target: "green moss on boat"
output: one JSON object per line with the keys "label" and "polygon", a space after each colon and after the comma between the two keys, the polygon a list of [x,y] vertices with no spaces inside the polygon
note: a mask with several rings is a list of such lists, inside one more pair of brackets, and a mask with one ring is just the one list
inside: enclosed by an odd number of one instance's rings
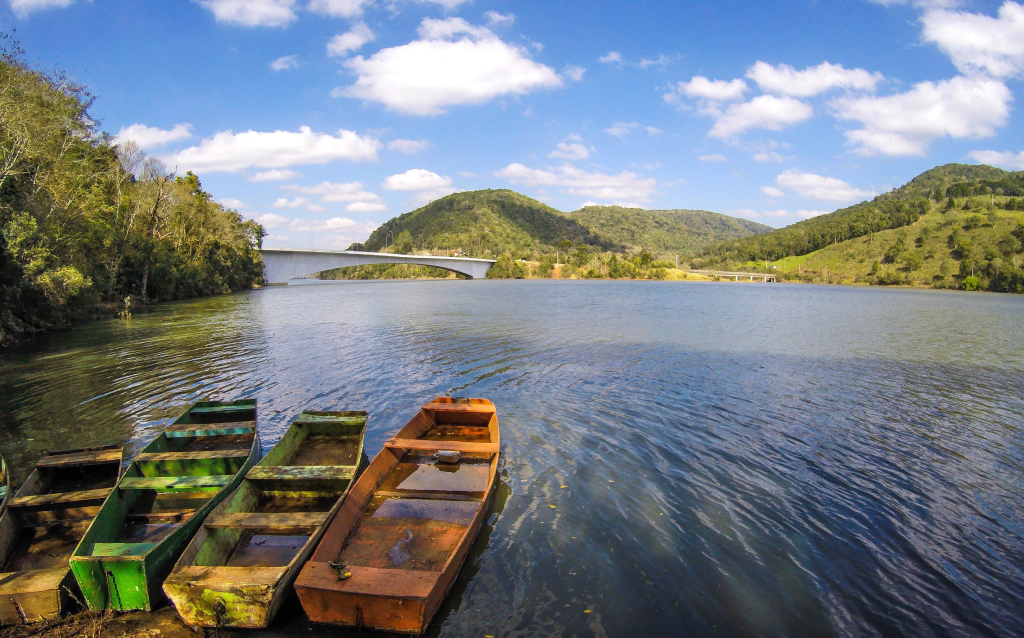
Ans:
{"label": "green moss on boat", "polygon": [[347,495],[359,472],[367,412],[305,412],[296,417],[283,437],[259,464],[251,469],[238,489],[213,510],[162,586],[186,623],[193,626],[266,628],[291,590],[291,585]]}
{"label": "green moss on boat", "polygon": [[210,511],[237,486],[261,453],[257,433],[255,399],[230,402],[198,402],[147,446],[126,470],[98,513],[70,559],[72,570],[90,609],[143,610],[150,611],[163,599],[161,584],[177,559]]}

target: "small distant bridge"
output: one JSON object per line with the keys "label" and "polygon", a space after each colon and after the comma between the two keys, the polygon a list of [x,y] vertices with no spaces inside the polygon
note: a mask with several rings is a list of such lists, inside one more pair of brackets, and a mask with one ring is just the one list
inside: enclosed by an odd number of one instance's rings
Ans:
{"label": "small distant bridge", "polygon": [[708,276],[715,276],[724,278],[729,277],[734,278],[735,281],[739,281],[742,278],[751,281],[761,280],[766,283],[771,282],[777,282],[777,276],[772,274],[737,272],[702,270],[687,270],[686,272]]}
{"label": "small distant bridge", "polygon": [[349,251],[334,251],[291,249],[260,249],[264,264],[267,284],[285,284],[290,280],[337,268],[373,264],[408,264],[420,266],[432,266],[462,274],[471,279],[484,277],[495,260],[455,257],[427,256]]}

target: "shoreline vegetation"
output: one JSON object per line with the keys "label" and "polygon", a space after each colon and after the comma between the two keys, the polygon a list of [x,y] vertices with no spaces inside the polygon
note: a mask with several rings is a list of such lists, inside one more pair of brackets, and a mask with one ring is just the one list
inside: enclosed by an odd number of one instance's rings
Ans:
{"label": "shoreline vegetation", "polygon": [[[455,193],[387,221],[350,250],[412,254],[444,253],[497,259],[487,278],[711,280],[685,270],[713,270],[773,274],[781,281],[1024,293],[1024,172],[1010,172],[984,165],[947,164],[924,172],[905,185],[864,202],[779,229],[703,210],[648,210],[610,206],[588,206],[566,214],[507,188]],[[257,288],[264,282],[260,250],[266,232],[261,225],[215,202],[194,173],[175,174],[132,142],[116,143],[88,113],[94,98],[64,74],[31,68],[13,37],[0,35],[0,227],[0,349],[89,318],[129,314],[152,303]],[[382,264],[338,269],[317,274],[319,279],[430,279],[463,277],[439,268]]]}
{"label": "shoreline vegetation", "polygon": [[263,268],[258,249],[266,233],[260,225],[215,202],[195,174],[176,175],[131,142],[116,144],[89,113],[93,99],[87,90],[60,72],[43,72],[29,66],[19,45],[9,36],[0,36],[0,223],[0,347],[8,346],[44,331],[66,327],[83,319],[119,313],[129,315],[133,308],[157,301],[181,299],[252,288],[262,282]]}

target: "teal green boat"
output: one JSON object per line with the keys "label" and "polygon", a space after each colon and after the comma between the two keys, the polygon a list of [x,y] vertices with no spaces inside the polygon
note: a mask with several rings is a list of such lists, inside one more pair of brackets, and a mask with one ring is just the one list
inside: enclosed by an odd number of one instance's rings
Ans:
{"label": "teal green boat", "polygon": [[124,472],[70,558],[71,568],[90,609],[151,610],[163,600],[161,584],[207,515],[223,498],[237,487],[248,470],[260,457],[255,399],[230,402],[198,402],[166,429],[140,453]]}

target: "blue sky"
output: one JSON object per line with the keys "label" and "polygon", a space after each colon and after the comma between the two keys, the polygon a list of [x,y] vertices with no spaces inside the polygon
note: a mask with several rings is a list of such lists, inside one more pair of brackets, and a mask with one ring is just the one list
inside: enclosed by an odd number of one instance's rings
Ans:
{"label": "blue sky", "polygon": [[33,64],[64,69],[96,95],[93,113],[110,134],[135,141],[174,170],[194,170],[216,199],[268,226],[267,246],[342,248],[365,237],[379,223],[453,191],[509,187],[567,212],[589,203],[707,209],[780,226],[841,207],[903,184],[928,168],[950,162],[984,162],[1014,170],[1024,170],[1024,132],[1017,106],[1024,74],[1024,6],[1014,2],[934,0],[665,3],[649,1],[572,3],[483,0],[1,0],[0,29],[15,29]]}

